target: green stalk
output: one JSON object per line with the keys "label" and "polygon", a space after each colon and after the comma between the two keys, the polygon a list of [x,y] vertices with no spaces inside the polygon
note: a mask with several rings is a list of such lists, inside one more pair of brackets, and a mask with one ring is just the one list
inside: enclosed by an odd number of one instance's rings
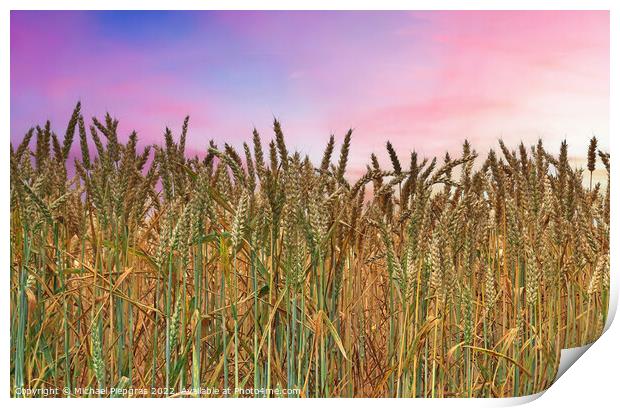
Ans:
{"label": "green stalk", "polygon": [[196,323],[196,327],[194,335],[194,341],[192,353],[192,387],[195,394],[200,390],[200,377],[201,369],[200,364],[202,319],[200,318],[201,300],[201,276],[203,272],[202,257],[202,242],[200,241],[197,246],[197,253],[195,254],[194,283],[194,316],[198,319]]}
{"label": "green stalk", "polygon": [[[154,312],[154,331],[153,340],[152,363],[151,384],[151,388],[156,388],[157,368],[157,363],[159,328],[159,314]],[[157,309],[159,301],[160,283],[159,277],[156,281],[155,295],[154,302],[154,308]],[[160,275],[163,273],[160,267]]]}
{"label": "green stalk", "polygon": [[171,291],[172,285],[172,251],[170,251],[168,258],[168,282],[166,290],[166,301],[165,305],[166,323],[165,368],[165,393],[168,394],[170,385],[171,356],[171,307],[172,295]]}
{"label": "green stalk", "polygon": [[[186,311],[187,287],[187,270],[188,266],[185,260],[186,254],[182,254],[183,260],[183,265],[181,270],[183,274],[182,281],[182,290],[180,295],[182,300],[181,305],[181,324],[180,322],[182,328],[180,338],[180,343],[184,349],[186,342],[186,333],[187,321],[186,317],[187,315]],[[185,378],[186,372],[185,368],[181,368],[179,376],[179,389],[185,389]]]}
{"label": "green stalk", "polygon": [[224,273],[222,273],[221,278],[221,297],[220,299],[221,303],[220,308],[221,306],[222,334],[222,345],[223,361],[224,383],[224,389],[228,389],[228,362],[227,335],[225,309],[225,289],[226,285]]}
{"label": "green stalk", "polygon": [[258,333],[259,329],[258,312],[258,294],[257,273],[255,265],[255,252],[253,244],[251,242],[251,255],[250,266],[252,278],[253,292],[254,323],[253,338],[253,354],[254,376],[254,389],[259,389],[260,375],[258,361],[259,357],[258,346]]}
{"label": "green stalk", "polygon": [[[237,257],[235,252],[233,264],[233,271],[234,297],[234,302],[232,308],[234,323],[234,364],[235,386],[235,395],[239,385],[239,355],[238,351],[239,347],[238,326],[238,298],[239,300],[238,291],[237,264]],[[234,253],[236,250],[236,248],[232,248]]]}
{"label": "green stalk", "polygon": [[24,257],[22,262],[22,266],[19,278],[19,286],[17,312],[18,312],[18,323],[16,340],[15,363],[14,385],[16,389],[20,389],[24,388],[25,372],[25,363],[24,359],[25,353],[25,337],[27,318],[27,302],[26,297],[27,269],[27,265],[30,259],[30,252],[31,252],[28,226],[25,224],[23,228],[23,253]]}
{"label": "green stalk", "polygon": [[59,274],[61,285],[61,291],[63,294],[63,322],[64,344],[65,379],[65,386],[71,389],[71,368],[69,348],[69,342],[70,340],[68,326],[68,316],[65,281],[64,269],[62,264],[60,247],[59,246],[59,237],[58,224],[54,222],[53,230],[57,272]]}

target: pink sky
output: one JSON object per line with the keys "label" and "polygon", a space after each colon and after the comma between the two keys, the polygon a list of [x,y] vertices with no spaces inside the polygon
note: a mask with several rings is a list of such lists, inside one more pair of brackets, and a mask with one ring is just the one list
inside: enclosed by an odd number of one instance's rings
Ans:
{"label": "pink sky", "polygon": [[11,141],[19,140],[29,127],[50,118],[58,134],[62,132],[75,101],[82,100],[85,114],[102,116],[107,110],[119,119],[124,136],[135,128],[144,143],[161,142],[165,125],[178,131],[186,113],[191,116],[188,146],[193,152],[203,153],[210,138],[238,146],[250,137],[254,125],[268,141],[273,116],[280,118],[289,144],[318,159],[331,132],[340,140],[349,127],[355,128],[350,160],[355,171],[362,171],[372,151],[383,154],[385,141],[390,139],[405,161],[412,149],[427,155],[442,155],[447,150],[456,153],[465,137],[482,153],[502,138],[510,145],[535,142],[539,138],[555,150],[566,137],[573,156],[584,156],[589,138],[596,134],[605,150],[609,144],[609,13],[604,11],[436,12],[20,12],[11,13]]}

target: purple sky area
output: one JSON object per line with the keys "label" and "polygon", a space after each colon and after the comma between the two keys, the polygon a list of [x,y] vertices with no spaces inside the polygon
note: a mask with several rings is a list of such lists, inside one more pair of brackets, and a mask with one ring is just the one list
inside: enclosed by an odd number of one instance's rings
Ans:
{"label": "purple sky area", "polygon": [[135,128],[143,144],[161,142],[165,125],[178,134],[184,115],[191,115],[188,151],[203,155],[209,139],[239,145],[250,138],[255,125],[265,141],[272,136],[271,126],[274,116],[281,120],[290,148],[297,148],[318,160],[331,132],[341,141],[348,127],[355,128],[351,158],[353,175],[362,171],[372,150],[383,154],[385,140],[391,140],[404,161],[413,148],[426,155],[442,155],[447,149],[455,154],[466,137],[483,153],[501,137],[512,146],[522,140],[532,144],[540,137],[555,149],[565,137],[576,161],[585,154],[588,139],[596,133],[604,149],[608,144],[609,100],[609,13],[602,11],[490,12],[28,12],[11,13],[11,141],[19,141],[28,128],[49,119],[57,133],[62,133],[75,102],[81,99],[85,116],[103,116],[107,110],[119,119],[123,138]]}

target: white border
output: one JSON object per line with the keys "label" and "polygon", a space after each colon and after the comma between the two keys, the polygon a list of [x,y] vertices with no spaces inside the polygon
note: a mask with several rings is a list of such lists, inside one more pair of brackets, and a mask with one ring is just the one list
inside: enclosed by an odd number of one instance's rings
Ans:
{"label": "white border", "polygon": [[[5,0],[0,3],[0,84],[2,91],[0,106],[0,121],[5,139],[5,147],[0,149],[0,162],[4,163],[0,188],[4,193],[0,206],[0,225],[3,231],[9,232],[9,155],[7,146],[10,133],[10,78],[9,74],[10,48],[9,34],[10,10],[26,10],[109,9],[113,10],[142,9],[146,10],[185,9],[241,10],[246,9],[285,10],[341,10],[348,9],[381,10],[597,10],[611,10],[611,77],[610,112],[618,112],[619,81],[616,73],[620,71],[618,60],[619,51],[620,9],[618,2],[609,1],[511,0],[498,1],[486,0],[446,0],[439,2],[412,0],[353,1],[337,0],[263,0],[259,1],[243,0],[217,0],[201,1],[179,0],[168,2],[161,0],[92,0],[87,2],[74,0],[56,0],[52,2],[43,0]],[[591,348],[569,373],[558,380],[534,405],[543,406],[547,404],[575,406],[588,404],[610,406],[609,401],[614,400],[617,385],[616,370],[620,362],[619,354],[620,330],[615,323]],[[523,403],[536,398],[525,397],[516,399],[476,400],[390,400],[395,404],[403,406],[412,404],[428,406],[502,406]],[[0,378],[4,387],[0,399],[9,399],[9,297],[0,295],[0,302],[2,306],[4,335],[0,337],[2,366]],[[610,317],[607,323],[608,329],[617,309],[619,281],[616,270],[619,261],[613,255],[610,262],[612,271]],[[5,267],[5,275],[0,281],[0,293],[8,293],[9,238],[8,233],[0,248],[0,257]],[[611,232],[611,254],[617,254],[618,212],[612,211]],[[233,404],[244,404],[238,401],[190,399],[184,400],[184,404]],[[254,400],[245,402],[261,405],[291,404],[290,400]],[[619,128],[618,117],[610,114],[610,135],[617,135]],[[72,404],[76,401],[45,399],[46,404]],[[617,157],[617,142],[610,136],[610,145],[612,156]],[[10,404],[36,404],[37,400],[14,400]],[[148,402],[160,406],[170,403],[161,399]],[[612,203],[618,202],[618,192],[612,188]],[[611,171],[614,180],[619,176],[615,164]],[[335,399],[320,401],[329,405],[340,403]],[[310,400],[297,400],[295,404],[315,404]],[[89,404],[106,404],[101,400],[90,400]],[[120,405],[129,404],[130,400],[116,400]],[[361,404],[373,401],[357,399]]]}

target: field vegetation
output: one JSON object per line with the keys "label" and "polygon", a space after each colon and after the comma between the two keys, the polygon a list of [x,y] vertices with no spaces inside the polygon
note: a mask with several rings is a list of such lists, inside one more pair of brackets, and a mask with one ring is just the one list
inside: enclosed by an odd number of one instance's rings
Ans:
{"label": "field vegetation", "polygon": [[[297,388],[302,397],[496,397],[529,395],[549,387],[556,374],[561,349],[591,343],[601,334],[607,314],[609,291],[609,183],[593,184],[592,175],[598,166],[609,173],[610,155],[597,149],[596,138],[589,143],[587,169],[571,166],[566,142],[554,156],[542,144],[509,146],[499,141],[496,149],[480,154],[466,140],[458,157],[425,158],[411,152],[398,152],[387,142],[388,164],[371,155],[364,176],[353,181],[347,173],[352,130],[339,143],[331,136],[320,163],[288,148],[280,122],[274,121],[272,139],[266,145],[256,130],[241,150],[211,142],[201,158],[187,156],[188,117],[177,134],[166,128],[161,144],[139,149],[136,132],[122,138],[117,133],[118,121],[108,115],[87,125],[77,104],[62,139],[53,132],[49,122],[29,130],[20,144],[11,147],[10,303],[11,307],[11,391],[54,387],[145,388],[150,396],[201,396],[200,388],[239,389]],[[74,138],[82,154],[72,155]]]}

